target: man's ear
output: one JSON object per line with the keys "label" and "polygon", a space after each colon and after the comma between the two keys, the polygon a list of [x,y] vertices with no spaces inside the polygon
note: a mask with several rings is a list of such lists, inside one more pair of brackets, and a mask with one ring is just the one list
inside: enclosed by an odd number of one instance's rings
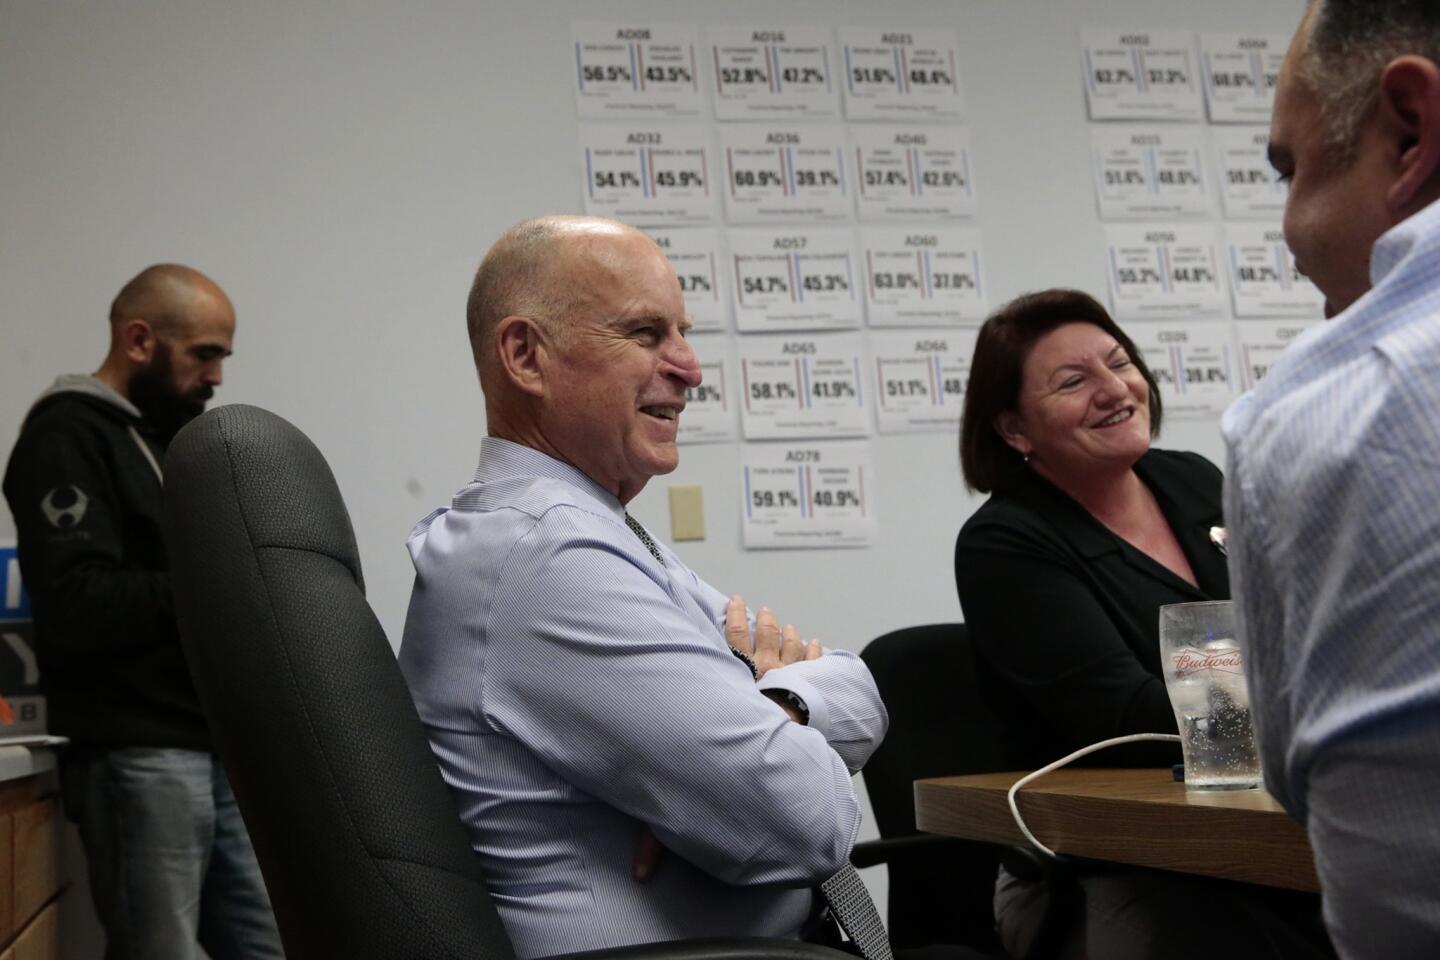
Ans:
{"label": "man's ear", "polygon": [[993,422],[994,429],[1004,441],[1023,456],[1029,456],[1034,448],[1022,431],[1018,414],[1013,411],[1005,411],[998,415]]}
{"label": "man's ear", "polygon": [[1378,108],[1383,128],[1398,146],[1397,175],[1386,194],[1391,210],[1403,217],[1433,200],[1440,189],[1440,64],[1420,55],[1406,55],[1391,61],[1381,73]]}
{"label": "man's ear", "polygon": [[127,359],[137,366],[146,366],[154,356],[157,343],[157,339],[151,326],[145,319],[136,317],[121,322],[119,333],[119,343]]}
{"label": "man's ear", "polygon": [[506,378],[520,391],[538,397],[543,396],[545,391],[544,351],[543,336],[538,326],[532,318],[512,315],[504,318],[497,325],[495,347],[500,364]]}

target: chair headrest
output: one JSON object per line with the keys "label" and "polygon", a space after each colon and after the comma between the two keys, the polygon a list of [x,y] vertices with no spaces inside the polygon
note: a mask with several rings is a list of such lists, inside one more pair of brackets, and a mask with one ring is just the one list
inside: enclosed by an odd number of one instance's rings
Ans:
{"label": "chair headrest", "polygon": [[[176,510],[191,523],[205,524],[207,512],[233,510],[253,548],[278,547],[306,550],[330,556],[344,565],[364,588],[354,532],[335,478],[322,454],[302,432],[286,420],[263,409],[242,403],[215,407],[183,428],[177,435],[166,455],[167,500],[204,495],[204,502],[169,503],[166,510]],[[234,498],[216,495],[226,489],[234,491]]]}

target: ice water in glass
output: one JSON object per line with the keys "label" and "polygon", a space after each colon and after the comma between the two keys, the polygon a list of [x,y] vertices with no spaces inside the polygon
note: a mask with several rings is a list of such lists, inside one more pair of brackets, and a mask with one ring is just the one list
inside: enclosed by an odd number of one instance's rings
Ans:
{"label": "ice water in glass", "polygon": [[1160,608],[1160,651],[1165,680],[1182,741],[1186,786],[1190,789],[1245,789],[1259,786],[1262,777],[1251,724],[1250,705],[1243,669],[1242,652],[1235,633],[1233,609],[1229,600],[1165,605]]}

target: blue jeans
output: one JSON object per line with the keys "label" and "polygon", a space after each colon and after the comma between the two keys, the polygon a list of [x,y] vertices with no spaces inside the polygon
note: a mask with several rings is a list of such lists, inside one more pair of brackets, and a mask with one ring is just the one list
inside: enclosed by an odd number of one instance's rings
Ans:
{"label": "blue jeans", "polygon": [[94,904],[107,935],[106,960],[194,960],[201,945],[213,960],[256,960],[284,957],[271,907],[241,815],[220,762],[211,753],[169,748],[127,748],[66,758],[61,767],[61,787],[67,815],[76,822],[85,849]]}

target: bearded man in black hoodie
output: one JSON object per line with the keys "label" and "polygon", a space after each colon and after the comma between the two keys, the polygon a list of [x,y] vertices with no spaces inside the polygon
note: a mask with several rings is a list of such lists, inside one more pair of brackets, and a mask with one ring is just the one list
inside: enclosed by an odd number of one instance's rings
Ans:
{"label": "bearded man in black hoodie", "polygon": [[214,749],[180,646],[162,535],[162,467],[166,447],[180,427],[201,413],[222,378],[222,364],[231,352],[236,318],[228,297],[212,280],[185,265],[161,264],[146,269],[123,287],[110,308],[110,350],[96,374],[60,376],[28,412],[5,474],[4,491],[17,527],[21,572],[32,596],[38,657],[48,698],[50,731],[72,740],[61,761],[61,789],[67,815],[76,822],[87,854],[93,899],[108,938],[106,960],[193,958],[198,941],[214,960],[281,957],[282,952],[266,892],[239,811]]}

